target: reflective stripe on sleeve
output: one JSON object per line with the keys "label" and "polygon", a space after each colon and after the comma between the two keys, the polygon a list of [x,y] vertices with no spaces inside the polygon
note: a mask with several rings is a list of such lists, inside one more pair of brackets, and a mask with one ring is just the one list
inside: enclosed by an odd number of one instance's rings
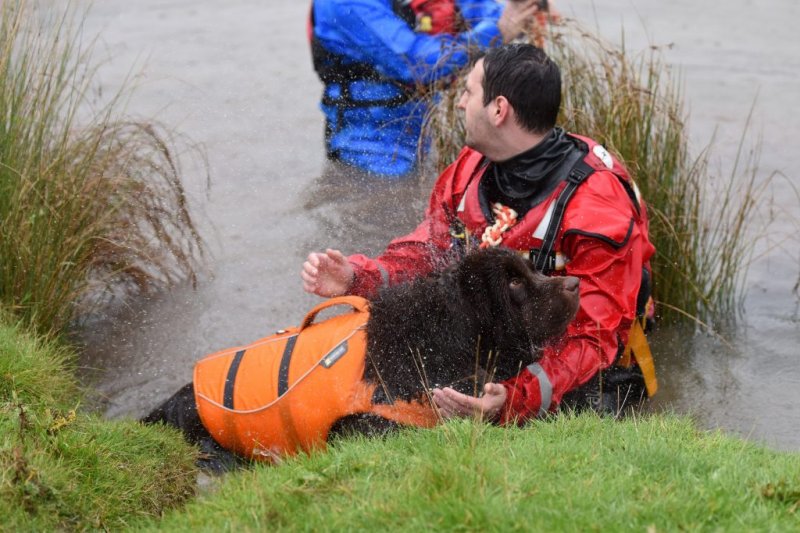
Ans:
{"label": "reflective stripe on sleeve", "polygon": [[376,262],[378,268],[381,274],[382,283],[382,287],[385,288],[389,286],[389,275],[387,271],[383,266]]}
{"label": "reflective stripe on sleeve", "polygon": [[527,370],[532,374],[537,377],[539,383],[541,402],[538,416],[542,417],[547,414],[548,411],[552,402],[552,385],[546,373],[540,364],[534,363],[527,367]]}
{"label": "reflective stripe on sleeve", "polygon": [[542,240],[546,233],[548,227],[552,218],[555,207],[556,201],[551,201],[546,212],[541,221],[533,233],[531,237]]}

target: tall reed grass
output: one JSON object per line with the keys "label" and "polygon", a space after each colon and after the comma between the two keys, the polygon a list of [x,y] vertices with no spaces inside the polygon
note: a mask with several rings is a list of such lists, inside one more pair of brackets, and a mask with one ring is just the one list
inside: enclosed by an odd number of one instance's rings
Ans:
{"label": "tall reed grass", "polygon": [[91,63],[91,45],[83,46],[80,23],[83,15],[71,3],[64,8],[21,0],[2,2],[0,26],[0,235],[0,303],[41,333],[59,332],[79,313],[80,305],[113,285],[150,289],[194,276],[204,249],[187,208],[172,134],[154,124],[123,119],[120,110],[125,88],[107,103],[95,108],[89,102],[97,67]]}
{"label": "tall reed grass", "polygon": [[[687,124],[679,78],[675,78],[663,60],[661,50],[655,47],[633,56],[622,46],[613,46],[581,28],[574,21],[565,21],[547,38],[546,51],[561,67],[563,79],[563,103],[559,122],[566,130],[592,137],[619,156],[629,169],[648,204],[650,220],[650,236],[658,252],[652,263],[659,316],[668,321],[691,319],[709,326],[729,322],[736,317],[743,295],[743,284],[754,242],[746,233],[754,220],[756,201],[766,185],[757,183],[756,176],[759,148],[746,152],[743,144],[739,146],[738,158],[728,176],[713,176],[708,168],[711,144],[694,154],[688,142]],[[426,121],[426,133],[431,137],[433,165],[440,169],[453,160],[463,144],[463,118],[455,108],[461,88],[454,86],[445,91]]]}

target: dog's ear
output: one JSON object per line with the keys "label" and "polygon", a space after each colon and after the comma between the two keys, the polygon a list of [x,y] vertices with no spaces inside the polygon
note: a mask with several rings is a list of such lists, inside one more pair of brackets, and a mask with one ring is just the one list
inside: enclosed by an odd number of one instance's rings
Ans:
{"label": "dog's ear", "polygon": [[492,278],[496,277],[497,265],[495,265],[490,253],[479,251],[471,254],[464,258],[458,267],[457,276],[458,284],[464,300],[469,303],[471,308],[476,312],[481,323],[485,323],[491,319],[490,314],[496,307],[492,294],[496,291],[496,284],[492,282]]}
{"label": "dog's ear", "polygon": [[459,283],[464,298],[476,312],[478,321],[482,326],[483,334],[491,335],[492,344],[496,346],[507,345],[506,339],[511,335],[515,336],[521,333],[513,326],[519,323],[519,310],[512,297],[513,284],[520,280],[515,279],[520,267],[515,263],[523,260],[512,252],[499,249],[492,249],[473,253],[462,262],[459,271]]}

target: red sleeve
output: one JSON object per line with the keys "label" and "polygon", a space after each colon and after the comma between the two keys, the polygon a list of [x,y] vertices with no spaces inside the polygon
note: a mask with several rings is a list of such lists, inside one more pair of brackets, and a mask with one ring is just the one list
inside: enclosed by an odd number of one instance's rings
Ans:
{"label": "red sleeve", "polygon": [[448,167],[439,177],[433,188],[423,221],[408,235],[394,239],[388,246],[384,253],[373,259],[360,254],[349,256],[348,260],[355,270],[355,279],[349,293],[368,298],[374,295],[381,287],[394,284],[428,274],[437,267],[437,262],[447,251],[451,244],[449,232],[450,223],[455,212],[455,201],[454,184],[468,158],[475,157],[472,151],[464,149],[455,162]]}
{"label": "red sleeve", "polygon": [[[647,238],[646,227],[628,216],[629,233],[624,245],[595,233],[566,231],[562,249],[570,259],[566,267],[566,274],[580,277],[580,306],[575,319],[569,326],[564,337],[557,342],[545,348],[542,358],[515,377],[503,383],[509,394],[501,418],[502,423],[520,422],[556,409],[564,394],[588,381],[597,371],[613,364],[622,346],[627,342],[628,333],[636,312],[636,300],[642,277],[642,269],[649,259],[653,249]],[[624,223],[624,218],[618,218],[619,224]]]}

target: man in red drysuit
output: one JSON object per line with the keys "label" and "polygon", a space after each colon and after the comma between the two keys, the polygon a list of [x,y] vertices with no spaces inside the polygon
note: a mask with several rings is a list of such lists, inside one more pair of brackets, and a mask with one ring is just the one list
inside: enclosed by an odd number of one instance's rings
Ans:
{"label": "man in red drysuit", "polygon": [[649,240],[646,208],[625,168],[607,150],[589,138],[566,133],[555,125],[561,101],[560,69],[541,49],[527,44],[510,44],[489,51],[471,70],[458,106],[465,112],[466,147],[436,181],[423,222],[410,234],[392,241],[383,254],[373,259],[362,255],[343,256],[337,249],[309,255],[301,273],[305,291],[325,297],[343,294],[374,295],[380,287],[428,274],[477,246],[505,246],[530,256],[537,269],[549,275],[568,275],[580,277],[580,310],[564,337],[543,348],[542,355],[511,379],[486,385],[482,397],[471,397],[446,387],[432,391],[434,400],[445,417],[479,414],[498,423],[516,423],[557,410],[560,404],[614,414],[656,392],[654,365],[642,330],[650,290],[650,259],[655,250]]}

